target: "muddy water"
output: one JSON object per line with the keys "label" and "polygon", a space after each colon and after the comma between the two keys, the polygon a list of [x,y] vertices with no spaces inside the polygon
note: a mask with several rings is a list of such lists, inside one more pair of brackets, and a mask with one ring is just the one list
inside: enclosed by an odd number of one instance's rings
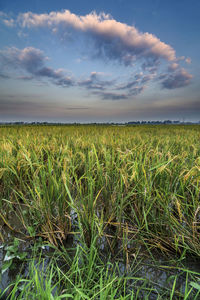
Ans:
{"label": "muddy water", "polygon": [[[152,300],[157,299],[158,293],[162,294],[162,290],[171,290],[172,288],[175,277],[177,274],[176,289],[184,294],[186,278],[186,272],[183,271],[183,268],[176,268],[175,264],[175,260],[170,262],[164,257],[159,256],[157,253],[155,256],[155,262],[153,259],[145,258],[141,255],[138,255],[137,259],[129,257],[129,264],[124,258],[121,251],[122,247],[121,243],[119,241],[116,245],[116,251],[113,255],[112,263],[117,263],[118,265],[119,272],[122,276],[126,275],[130,277],[146,279],[149,283],[149,287],[154,288],[149,297]],[[11,267],[2,274],[0,284],[0,289],[2,293],[14,280],[20,271],[23,278],[29,273],[28,264],[22,260],[14,259],[15,266]],[[6,226],[1,225],[1,235],[4,241],[0,241],[0,270],[6,257],[7,247],[13,243],[13,232]],[[18,239],[19,243],[18,248],[18,253],[27,253],[26,259],[31,258],[34,240],[23,240],[22,235],[15,232],[14,234]],[[105,257],[107,257],[109,247],[106,238],[103,236],[99,241],[99,248],[102,255],[102,260],[106,261]],[[184,262],[184,268],[193,271],[200,273],[200,261],[188,260]],[[50,261],[50,256],[53,248],[47,247],[42,247],[42,255],[45,259],[44,262],[47,266]],[[68,239],[66,243],[66,247],[71,248],[76,248],[77,244],[80,243],[78,236],[76,235]],[[136,286],[144,284],[141,280],[136,282],[136,279],[130,279],[128,282],[127,290],[132,290]],[[76,212],[72,212],[72,226],[74,231],[76,230],[77,220]],[[189,299],[193,299],[192,293]],[[116,257],[116,253],[118,253]]]}

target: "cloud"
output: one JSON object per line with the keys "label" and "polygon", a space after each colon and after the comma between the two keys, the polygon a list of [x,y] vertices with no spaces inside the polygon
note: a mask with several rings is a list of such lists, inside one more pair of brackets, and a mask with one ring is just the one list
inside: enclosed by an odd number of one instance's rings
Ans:
{"label": "cloud", "polygon": [[185,62],[189,64],[191,64],[192,61],[191,58],[190,59],[189,57],[185,59]]}
{"label": "cloud", "polygon": [[94,91],[93,94],[96,95],[100,96],[102,100],[124,100],[129,98],[127,94],[119,94],[115,92],[99,91]]}
{"label": "cloud", "polygon": [[66,110],[88,110],[91,108],[87,106],[69,106],[64,109]]}
{"label": "cloud", "polygon": [[177,63],[173,63],[169,65],[168,69],[171,73],[171,71],[175,71],[179,66]]}
{"label": "cloud", "polygon": [[102,80],[101,77],[105,75],[103,73],[95,72],[91,72],[90,77],[88,79],[84,80],[77,81],[79,86],[83,86],[88,89],[95,90],[103,90],[107,87],[112,85],[114,82],[114,80]]}
{"label": "cloud", "polygon": [[73,79],[65,75],[62,69],[55,70],[49,67],[45,67],[45,63],[48,59],[48,57],[45,57],[43,52],[40,50],[32,47],[28,47],[21,50],[15,47],[11,47],[0,51],[0,62],[3,68],[10,69],[12,70],[13,68],[17,70],[24,71],[30,75],[26,76],[28,75],[17,77],[25,80],[46,78],[51,80],[54,84],[66,87],[67,86],[72,86],[74,83]]}
{"label": "cloud", "polygon": [[138,95],[143,92],[143,91],[146,87],[146,85],[150,80],[154,78],[154,74],[146,74],[140,73],[135,75],[133,80],[130,80],[126,83],[121,84],[115,89],[120,90],[127,90],[128,97],[129,96],[134,96]]}
{"label": "cloud", "polygon": [[94,12],[84,16],[79,16],[70,12],[68,9],[60,12],[51,12],[48,14],[36,14],[31,12],[23,13],[18,16],[18,22],[23,28],[40,27],[48,27],[57,31],[59,31],[59,27],[66,30],[72,29],[86,34],[93,39],[96,49],[96,56],[117,60],[125,65],[132,65],[136,59],[147,59],[154,62],[160,59],[164,59],[168,61],[174,61],[176,58],[175,50],[169,45],[163,42],[153,34],[147,32],[145,33],[140,32],[135,26],[131,26],[117,21],[109,15],[102,13],[98,15]]}
{"label": "cloud", "polygon": [[[163,42],[153,34],[146,32],[140,32],[135,26],[131,26],[117,21],[109,15],[104,13],[97,14],[96,12],[81,16],[72,13],[68,10],[57,12],[53,12],[41,14],[37,14],[30,12],[19,14],[17,18],[13,23],[17,25],[19,30],[42,27],[49,28],[50,33],[57,34],[65,40],[66,35],[69,42],[77,39],[82,34],[90,41],[86,50],[93,49],[91,56],[97,58],[116,62],[121,64],[125,67],[135,67],[138,73],[135,73],[132,78],[127,80],[127,82],[120,82],[123,80],[107,80],[104,75],[94,71],[86,78],[74,78],[67,76],[65,71],[61,69],[56,70],[46,65],[49,59],[44,54],[41,50],[31,47],[27,47],[21,50],[15,47],[9,48],[5,51],[0,51],[0,61],[3,69],[14,69],[21,72],[17,77],[26,80],[37,79],[47,81],[59,86],[66,87],[75,86],[89,90],[102,99],[117,100],[123,100],[141,94],[151,80],[157,81],[161,81],[162,88],[171,89],[181,88],[190,84],[192,76],[185,69],[180,67],[181,61],[190,63],[191,59],[184,56],[177,58],[175,51],[171,46]],[[1,18],[12,22],[8,15],[0,14]],[[160,74],[158,70],[164,66],[167,70],[164,74]]]}
{"label": "cloud", "polygon": [[6,26],[10,27],[14,27],[15,26],[14,21],[13,19],[4,19],[3,22]]}
{"label": "cloud", "polygon": [[65,76],[64,75],[62,70],[54,70],[51,68],[47,67],[43,67],[35,71],[35,75],[40,77],[44,77],[56,80],[53,82],[57,85],[64,86],[70,86],[74,84],[73,80],[69,77]]}
{"label": "cloud", "polygon": [[[107,81],[103,81],[98,78],[99,74],[104,75],[96,72],[92,72],[89,80],[84,82],[84,86],[86,83],[86,87],[90,89],[94,89],[93,94],[96,95],[100,96],[101,99],[106,100],[124,100],[129,98],[133,96],[139,95],[144,89],[145,87],[143,83],[148,81],[152,75],[137,76],[134,77],[139,77],[139,79],[130,80],[126,83],[127,82],[123,83],[113,84],[117,81],[113,80]],[[123,93],[118,93],[119,90],[125,90],[125,92]],[[96,82],[97,78],[99,81],[98,85]]]}
{"label": "cloud", "polygon": [[20,68],[25,70],[30,73],[34,74],[39,68],[44,65],[45,60],[47,60],[47,57],[45,57],[42,51],[38,49],[32,47],[28,47],[21,50],[15,47],[10,47],[12,48],[8,48],[5,50],[1,50],[0,53],[1,63],[5,66],[11,67],[16,69]]}
{"label": "cloud", "polygon": [[1,11],[0,12],[0,20],[5,26],[10,27],[14,27],[15,25],[15,20],[12,18],[7,14]]}
{"label": "cloud", "polygon": [[190,84],[191,80],[193,76],[187,72],[184,68],[180,68],[182,69],[179,69],[173,73],[171,74],[164,74],[160,75],[159,79],[163,79],[162,83],[162,87],[168,89],[172,89],[184,87]]}
{"label": "cloud", "polygon": [[134,75],[136,80],[141,79],[143,75],[143,72],[139,72],[141,73],[138,73]]}
{"label": "cloud", "polygon": [[137,80],[129,81],[128,83],[122,84],[116,89],[120,90],[131,89],[132,88],[139,83],[139,80],[135,79]]}
{"label": "cloud", "polygon": [[149,75],[144,75],[142,79],[141,80],[141,84],[147,83],[148,82],[155,77],[154,76],[153,74],[147,74]]}
{"label": "cloud", "polygon": [[145,88],[145,86],[140,86],[142,87],[135,87],[129,90],[129,96],[136,96],[140,94]]}
{"label": "cloud", "polygon": [[18,76],[17,79],[19,79],[20,81],[20,79],[25,81],[29,81],[34,79],[34,77],[32,76],[25,75],[23,76]]}

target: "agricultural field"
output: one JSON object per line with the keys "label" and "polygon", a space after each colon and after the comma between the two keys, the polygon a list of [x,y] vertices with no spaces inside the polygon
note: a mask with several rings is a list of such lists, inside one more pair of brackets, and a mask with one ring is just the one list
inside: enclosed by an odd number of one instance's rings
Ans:
{"label": "agricultural field", "polygon": [[0,287],[3,299],[146,299],[200,299],[200,125],[100,126],[96,125],[27,126],[0,126],[0,257],[1,279]]}

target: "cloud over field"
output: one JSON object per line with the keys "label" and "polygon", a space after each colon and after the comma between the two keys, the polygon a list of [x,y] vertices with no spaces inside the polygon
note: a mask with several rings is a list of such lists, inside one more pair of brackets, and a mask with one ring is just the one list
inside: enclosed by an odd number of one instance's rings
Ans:
{"label": "cloud over field", "polygon": [[93,90],[103,90],[108,87],[113,85],[114,81],[115,80],[106,80],[102,79],[103,75],[104,77],[105,75],[99,72],[91,72],[90,77],[82,80],[80,80],[77,82],[79,86],[82,86],[86,88],[86,89]]}
{"label": "cloud over field", "polygon": [[167,89],[171,89],[180,88],[189,85],[191,80],[193,76],[187,72],[184,68],[180,68],[182,69],[179,69],[173,73],[171,74],[165,74],[162,79],[162,87]]}
{"label": "cloud over field", "polygon": [[145,33],[140,32],[135,26],[131,26],[114,20],[110,15],[103,13],[98,15],[94,12],[84,16],[79,16],[70,12],[68,9],[60,12],[51,12],[48,14],[37,14],[30,12],[24,13],[19,15],[18,20],[22,27],[26,28],[37,27],[46,27],[53,28],[54,30],[59,30],[59,26],[68,30],[71,28],[75,30],[89,35],[95,42],[97,52],[99,56],[120,61],[121,62],[126,65],[131,65],[135,60],[145,58],[156,60],[162,58],[168,61],[172,61],[176,59],[175,50],[169,45],[163,42],[153,34],[147,32]]}
{"label": "cloud over field", "polygon": [[[4,69],[12,68],[23,71],[18,78],[25,80],[38,79],[42,79],[63,87],[75,86],[90,91],[91,95],[98,95],[101,99],[114,100],[124,100],[141,94],[151,82],[159,84],[161,89],[165,88],[169,90],[184,87],[190,84],[192,77],[181,65],[181,63],[191,64],[191,59],[184,56],[178,58],[174,49],[169,45],[151,33],[139,31],[135,26],[131,26],[116,20],[109,14],[92,12],[84,16],[80,16],[72,13],[68,10],[57,12],[53,11],[49,13],[39,14],[31,12],[21,13],[14,19],[3,13],[0,13],[0,17],[5,26],[20,27],[20,31],[35,29],[46,28],[50,30],[50,34],[66,37],[72,31],[74,37],[79,38],[80,34],[91,41],[90,46],[93,50],[88,57],[91,59],[97,58],[107,62],[115,62],[125,69],[133,70],[132,78],[121,78],[108,80],[105,75],[98,72],[91,72],[89,76],[83,79],[67,76],[63,69],[54,69],[47,66],[48,59],[42,50],[32,47],[27,47],[21,50],[15,47],[11,47],[4,50],[0,50],[0,62]],[[9,75],[3,73],[0,76],[2,79]],[[90,51],[87,47],[84,51]],[[164,66],[166,71],[162,71]]]}
{"label": "cloud over field", "polygon": [[[179,61],[184,60],[188,63],[192,62],[190,58],[177,58],[175,51],[171,46],[163,42],[153,34],[147,32],[143,33],[138,30],[135,26],[131,26],[117,21],[108,14],[102,13],[98,14],[93,12],[84,16],[81,16],[71,13],[68,9],[60,12],[51,12],[47,14],[37,14],[30,12],[20,14],[17,19],[18,24],[23,28],[44,27],[52,29],[54,33],[58,33],[61,27],[63,33],[72,30],[82,33],[88,36],[92,39],[94,48],[93,56],[109,60],[117,61],[125,66],[132,67],[136,62],[141,64],[141,68],[150,75],[144,74],[143,81],[140,83],[146,83],[156,77],[149,74],[155,75],[159,68],[161,61],[165,61],[168,65],[168,76],[161,83],[162,87],[170,89],[183,87],[189,84],[192,77],[186,70],[180,67]],[[91,77],[90,80],[81,83],[89,88],[103,89],[103,84],[95,83],[95,79]],[[125,89],[135,85],[134,81],[123,84],[125,85],[120,88]],[[142,91],[144,88],[139,87],[138,91]]]}
{"label": "cloud over field", "polygon": [[34,79],[32,78],[41,79],[50,79],[54,84],[67,87],[73,85],[74,83],[72,79],[64,74],[63,70],[59,69],[55,70],[52,68],[44,66],[48,59],[41,50],[31,47],[27,47],[21,50],[15,47],[11,47],[0,51],[0,61],[2,68],[7,69],[15,69],[21,71],[26,71],[30,76],[21,76],[20,78],[25,80]]}

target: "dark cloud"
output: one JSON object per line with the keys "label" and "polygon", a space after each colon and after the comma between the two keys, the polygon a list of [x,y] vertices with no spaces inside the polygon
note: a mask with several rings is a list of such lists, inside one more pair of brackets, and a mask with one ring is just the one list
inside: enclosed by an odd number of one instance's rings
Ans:
{"label": "dark cloud", "polygon": [[140,94],[145,88],[144,86],[140,86],[142,87],[137,87],[130,89],[128,94],[130,95],[128,96],[136,96]]}
{"label": "dark cloud", "polygon": [[142,79],[141,80],[141,84],[143,84],[149,82],[153,77],[153,75],[151,74],[147,74],[149,75],[144,75]]}
{"label": "dark cloud", "polygon": [[97,95],[101,97],[101,99],[106,100],[124,100],[129,98],[127,94],[120,94],[113,92],[100,91],[96,92],[93,92],[94,95]]}
{"label": "dark cloud", "polygon": [[165,73],[166,74],[160,74],[157,79],[160,80],[162,80],[168,78],[169,74]]}
{"label": "dark cloud", "polygon": [[25,72],[31,75],[25,75],[17,77],[24,80],[39,79],[43,78],[50,79],[52,83],[60,86],[67,87],[74,85],[74,80],[64,74],[63,70],[55,70],[49,67],[45,67],[45,63],[49,58],[45,57],[42,51],[38,49],[32,47],[28,47],[21,50],[17,48],[13,47],[6,50],[0,51],[0,62],[3,68],[10,69],[14,69]]}
{"label": "dark cloud", "polygon": [[171,74],[166,74],[160,75],[159,79],[165,79],[160,83],[162,83],[162,87],[168,89],[172,89],[184,87],[190,84],[191,80],[193,76],[186,71],[186,70],[182,68],[178,70]]}
{"label": "dark cloud", "polygon": [[139,73],[134,76],[136,80],[141,79],[143,75],[143,73]]}
{"label": "dark cloud", "polygon": [[57,85],[65,87],[67,87],[71,86],[75,84],[74,79],[73,81],[70,77],[64,76],[63,71],[57,70],[59,71],[56,71],[51,68],[47,67],[43,67],[42,69],[36,70],[35,75],[41,77],[45,77],[51,79],[53,79],[53,82]]}
{"label": "dark cloud", "polygon": [[149,82],[153,77],[153,76],[154,75],[150,74],[145,75],[141,73],[142,74],[136,74],[134,77],[135,79],[131,81],[129,79],[129,82],[121,85],[118,88],[117,86],[117,90],[127,90],[127,95],[131,97],[131,96],[135,96],[140,94],[141,93],[142,93],[146,86],[145,87],[145,83]]}
{"label": "dark cloud", "polygon": [[66,107],[65,110],[89,110],[90,108],[91,107],[83,106],[72,106],[70,107]]}
{"label": "dark cloud", "polygon": [[88,89],[95,90],[104,90],[106,87],[111,86],[113,85],[114,81],[115,80],[102,80],[102,76],[104,76],[104,74],[96,72],[92,72],[89,78],[85,80],[80,80],[78,83],[79,86],[83,86]]}
{"label": "dark cloud", "polygon": [[156,72],[158,67],[160,64],[160,60],[157,58],[148,58],[148,56],[143,64],[142,62],[141,68],[142,66],[143,71],[148,71],[150,73],[154,73]]}
{"label": "dark cloud", "polygon": [[127,83],[123,84],[117,88],[119,90],[130,89],[138,84],[139,81],[137,80],[132,80],[134,81],[130,81]]}

